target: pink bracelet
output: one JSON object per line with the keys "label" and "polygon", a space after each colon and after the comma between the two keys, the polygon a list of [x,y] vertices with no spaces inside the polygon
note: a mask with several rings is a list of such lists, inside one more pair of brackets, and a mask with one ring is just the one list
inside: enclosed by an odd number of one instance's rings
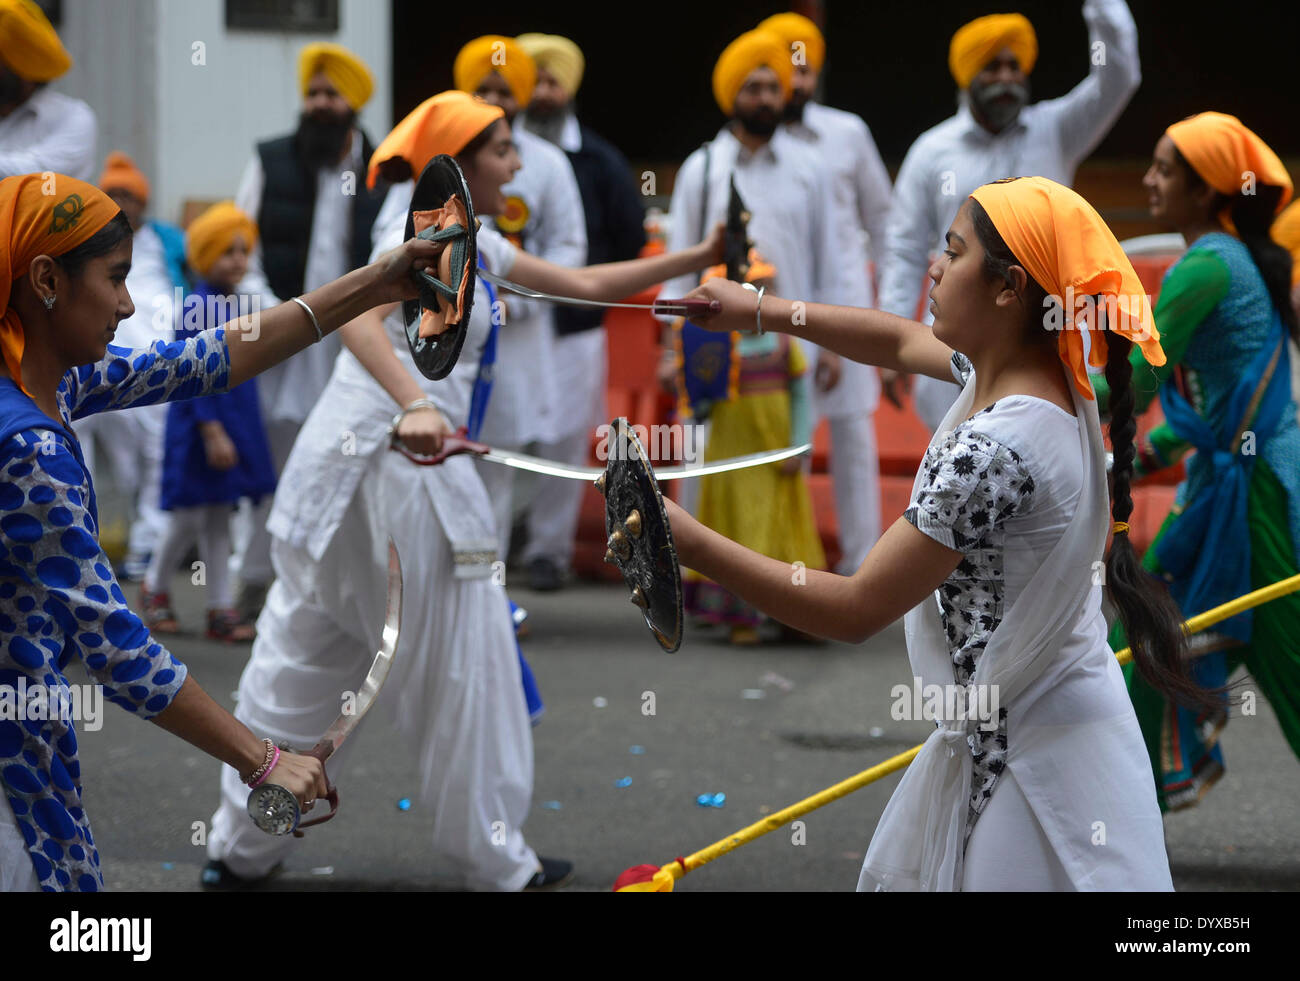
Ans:
{"label": "pink bracelet", "polygon": [[248,784],[251,788],[256,788],[267,779],[280,758],[280,751],[279,747],[274,747],[274,753],[272,758],[269,763],[260,774],[255,774],[250,780]]}

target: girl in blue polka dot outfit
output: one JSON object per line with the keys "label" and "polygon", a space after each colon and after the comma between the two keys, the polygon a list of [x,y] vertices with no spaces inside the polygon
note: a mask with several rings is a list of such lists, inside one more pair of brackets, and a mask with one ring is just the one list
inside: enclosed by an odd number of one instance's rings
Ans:
{"label": "girl in blue polka dot outfit", "polygon": [[[65,667],[78,658],[109,701],[166,729],[258,782],[271,774],[307,807],[326,792],[324,773],[317,760],[277,750],[214,703],[128,607],[99,543],[95,492],[70,422],[93,413],[223,392],[290,356],[371,307],[416,296],[409,272],[432,263],[441,247],[416,239],[292,303],[177,341],[135,351],[109,345],[117,324],[135,311],[125,285],[132,250],[130,225],[110,199],[92,185],[63,175],[33,174],[0,180],[0,580],[0,697],[42,691],[48,705],[72,704]],[[83,805],[75,726],[67,712],[50,712],[0,715],[0,890],[93,891],[105,884],[89,820]]]}

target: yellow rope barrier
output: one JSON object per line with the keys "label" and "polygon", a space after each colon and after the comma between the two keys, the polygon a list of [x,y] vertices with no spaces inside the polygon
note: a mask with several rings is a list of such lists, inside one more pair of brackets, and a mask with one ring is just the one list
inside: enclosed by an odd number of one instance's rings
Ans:
{"label": "yellow rope barrier", "polygon": [[[907,766],[921,750],[921,744],[910,749],[767,817],[695,853],[661,867],[651,880],[624,887],[622,891],[671,891],[673,882],[692,870],[806,814]],[[1185,621],[1184,628],[1189,635],[1200,632],[1213,625],[1251,608],[1300,590],[1300,574],[1244,595]],[[1129,647],[1115,654],[1122,665],[1133,658]]]}

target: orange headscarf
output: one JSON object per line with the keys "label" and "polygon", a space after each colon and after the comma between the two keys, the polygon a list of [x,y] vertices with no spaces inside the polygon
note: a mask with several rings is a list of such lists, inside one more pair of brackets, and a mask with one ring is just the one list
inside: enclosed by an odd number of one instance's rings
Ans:
{"label": "orange headscarf", "polygon": [[1300,285],[1300,201],[1295,201],[1276,218],[1271,230],[1271,237],[1290,252],[1292,257],[1292,286]]}
{"label": "orange headscarf", "polygon": [[0,352],[13,380],[29,395],[21,380],[21,364],[25,343],[24,328],[16,310],[10,306],[13,284],[27,273],[34,259],[42,254],[57,258],[87,241],[120,213],[119,206],[92,184],[63,175],[28,174],[0,180],[0,307],[4,310],[0,324]]}
{"label": "orange headscarf", "polygon": [[950,70],[960,89],[967,89],[974,78],[1005,47],[1010,47],[1019,62],[1021,70],[1027,75],[1031,73],[1036,62],[1038,51],[1036,34],[1029,20],[1019,13],[988,15],[967,23],[955,33],[950,42],[949,64]]}
{"label": "orange headscarf", "polygon": [[532,57],[512,38],[496,35],[486,35],[468,42],[458,53],[453,64],[453,78],[456,89],[472,94],[477,91],[484,78],[496,71],[505,79],[521,109],[529,104],[536,81],[536,65]]}
{"label": "orange headscarf", "polygon": [[238,236],[242,236],[248,249],[253,249],[258,237],[257,223],[231,201],[224,201],[210,207],[191,222],[186,231],[186,257],[189,264],[200,276],[206,276],[214,263],[230,248]]}
{"label": "orange headscarf", "polygon": [[[1280,212],[1292,198],[1292,181],[1282,162],[1269,146],[1234,116],[1217,112],[1203,112],[1170,126],[1166,132],[1186,161],[1207,184],[1222,194],[1232,197],[1245,193],[1256,184],[1282,187],[1282,193],[1275,213]],[[1226,211],[1218,216],[1226,228],[1235,232]]]}
{"label": "orange headscarf", "polygon": [[[1090,359],[1093,367],[1104,367],[1108,351],[1105,330],[1097,329],[1099,315],[1105,314],[1105,329],[1123,334],[1140,347],[1148,363],[1157,366],[1166,363],[1146,291],[1117,239],[1095,210],[1076,192],[1044,177],[1027,177],[985,184],[970,195],[983,207],[1012,253],[1039,285],[1063,308],[1067,320],[1058,338],[1058,351],[1081,395],[1094,398],[1085,360],[1082,330],[1090,330]],[[1092,301],[1100,295],[1105,302]]]}
{"label": "orange headscarf", "polygon": [[108,155],[104,170],[99,179],[99,188],[107,193],[114,190],[126,190],[142,203],[147,203],[150,192],[150,185],[146,177],[127,154],[119,151],[113,151]]}
{"label": "orange headscarf", "polygon": [[739,36],[725,48],[714,67],[712,82],[714,97],[724,114],[731,116],[736,97],[749,75],[759,67],[767,66],[777,74],[785,98],[789,99],[792,89],[793,65],[790,47],[780,35],[764,29],[755,29]]}
{"label": "orange headscarf", "polygon": [[378,146],[372,156],[367,181],[369,188],[375,186],[381,163],[400,157],[410,165],[414,177],[418,178],[426,165],[438,154],[456,155],[477,136],[496,120],[504,118],[504,111],[465,92],[450,90],[431,97],[400,121]]}
{"label": "orange headscarf", "polygon": [[19,77],[32,82],[48,82],[64,74],[73,65],[73,60],[62,44],[54,28],[42,10],[31,0],[0,0],[0,58]]}
{"label": "orange headscarf", "polygon": [[[758,25],[759,29],[770,31],[781,37],[790,51],[794,64],[806,64],[813,72],[820,72],[824,64],[825,54],[825,42],[823,34],[812,20],[798,13],[786,12],[768,17]],[[804,47],[799,49],[793,46],[801,43]]]}

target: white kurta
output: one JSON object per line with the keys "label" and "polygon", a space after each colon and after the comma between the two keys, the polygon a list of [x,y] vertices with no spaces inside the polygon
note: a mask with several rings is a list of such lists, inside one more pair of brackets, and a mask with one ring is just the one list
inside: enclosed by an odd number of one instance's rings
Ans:
{"label": "white kurta", "polygon": [[[1088,26],[1090,74],[1064,96],[1027,105],[1014,123],[995,136],[978,124],[964,105],[956,115],[923,133],[910,148],[897,175],[887,237],[887,258],[881,277],[880,308],[909,319],[915,318],[931,256],[944,250],[944,237],[960,207],[975,188],[999,179],[1018,176],[1042,176],[1071,187],[1078,165],[1093,151],[1114,124],[1142,81],[1136,25],[1124,0],[1084,0],[1083,15]],[[915,395],[918,413],[933,432],[956,396],[958,389],[934,378],[917,377]],[[933,322],[927,311],[923,322]]]}
{"label": "white kurta", "polygon": [[[889,801],[864,861],[858,889],[931,890],[987,887],[993,880],[1005,888],[1033,889],[1052,884],[1079,890],[1171,890],[1172,886],[1150,762],[1120,668],[1106,641],[1107,632],[1094,570],[1101,559],[1110,519],[1103,445],[1096,403],[1082,398],[1071,386],[1076,417],[1041,399],[1011,395],[977,417],[971,427],[1018,454],[1035,487],[1028,511],[1005,520],[1003,615],[979,657],[971,684],[991,686],[1007,716],[1006,769],[1015,779],[997,785],[964,850],[973,762],[963,723],[947,721],[932,733]],[[906,628],[911,669],[924,685],[953,685],[954,663],[935,600],[929,598],[906,615]],[[970,415],[976,389],[973,371],[931,444],[933,448]],[[921,471],[913,491],[914,502],[926,473]]]}
{"label": "white kurta", "polygon": [[[419,467],[387,449],[387,428],[398,407],[346,349],[291,453],[270,518],[276,574],[241,685],[237,716],[257,732],[310,746],[339,711],[341,691],[356,691],[378,647],[383,617],[386,538],[392,535],[402,559],[405,597],[400,638],[391,676],[370,717],[395,722],[415,749],[422,788],[419,809],[430,817],[438,871],[456,874],[473,889],[518,890],[539,866],[521,831],[531,799],[533,770],[531,734],[505,592],[490,576],[495,547],[490,505],[472,461],[460,455],[437,467]],[[223,769],[222,802],[209,837],[208,856],[223,859],[236,875],[262,875],[292,847],[292,839],[271,839],[252,825],[244,811],[248,791],[229,767]],[[453,424],[463,425],[491,313],[482,284],[476,282],[475,304],[460,361],[448,378],[435,383],[420,376],[408,353],[399,311],[384,321],[398,357]],[[376,254],[401,242],[412,183],[393,187],[376,226]],[[479,231],[478,247],[491,267],[507,275],[516,250],[491,230]],[[329,762],[333,776],[345,760]]]}
{"label": "white kurta", "polygon": [[0,178],[49,171],[88,181],[93,179],[96,162],[97,121],[94,112],[87,103],[45,87],[38,90],[8,116],[0,119]]}

